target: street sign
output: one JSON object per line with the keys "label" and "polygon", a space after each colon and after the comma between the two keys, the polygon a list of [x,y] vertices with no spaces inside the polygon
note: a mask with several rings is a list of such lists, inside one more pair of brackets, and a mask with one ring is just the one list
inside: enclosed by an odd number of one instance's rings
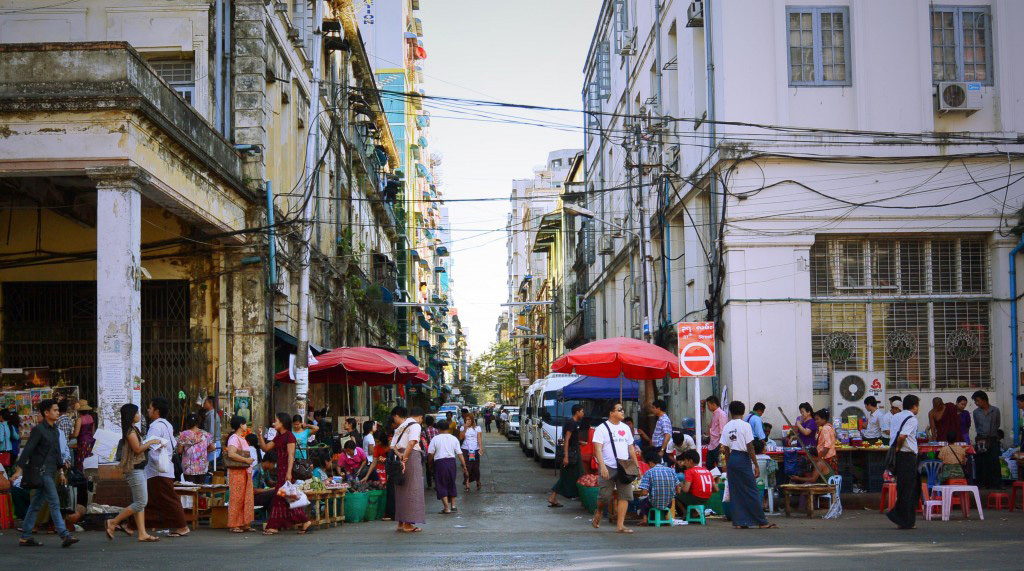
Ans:
{"label": "street sign", "polygon": [[679,357],[682,376],[697,377],[712,377],[716,375],[715,358],[715,322],[691,322],[677,324]]}

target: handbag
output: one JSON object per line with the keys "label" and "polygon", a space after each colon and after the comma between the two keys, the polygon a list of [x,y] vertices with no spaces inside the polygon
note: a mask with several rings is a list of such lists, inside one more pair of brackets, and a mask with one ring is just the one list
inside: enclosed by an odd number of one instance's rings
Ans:
{"label": "handbag", "polygon": [[618,483],[625,484],[631,484],[639,475],[639,468],[635,461],[630,459],[624,460],[618,459],[617,452],[614,442],[614,436],[611,430],[610,424],[606,422],[605,426],[609,434],[610,442],[617,465],[616,476]]}
{"label": "handbag", "polygon": [[[227,469],[247,469],[251,467],[250,463],[239,461],[234,459],[227,453],[224,458],[224,464]],[[236,448],[235,453],[236,455],[252,459],[251,456],[250,450],[241,450]],[[293,465],[293,475],[296,468]]]}
{"label": "handbag", "polygon": [[301,480],[305,481],[311,479],[313,474],[313,467],[311,461],[304,459],[296,459],[293,464],[292,471],[293,480]]}
{"label": "handbag", "polygon": [[904,427],[911,417],[908,416],[900,426],[896,433],[894,433],[892,442],[886,454],[885,463],[885,468],[891,473],[895,474],[896,463],[896,459],[899,449],[896,444],[898,440],[899,435]]}
{"label": "handbag", "polygon": [[[388,481],[397,486],[401,486],[405,483],[404,470],[402,459],[393,448],[388,451],[385,461],[385,469]],[[411,424],[405,426],[395,439],[396,444],[400,441],[402,436]]]}
{"label": "handbag", "polygon": [[[577,464],[581,459],[581,453],[578,445],[574,446],[570,444],[568,454],[569,464]],[[565,436],[563,431],[563,437],[560,439],[556,448],[556,461],[560,466],[565,456]],[[578,432],[578,424],[576,429]]]}

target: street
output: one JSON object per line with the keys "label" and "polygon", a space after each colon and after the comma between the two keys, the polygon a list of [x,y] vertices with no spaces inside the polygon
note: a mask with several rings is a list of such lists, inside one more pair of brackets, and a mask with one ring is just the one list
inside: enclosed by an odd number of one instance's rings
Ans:
{"label": "street", "polygon": [[877,511],[847,511],[839,521],[775,518],[780,530],[734,530],[722,519],[709,520],[707,527],[638,528],[633,536],[618,535],[607,521],[600,530],[592,529],[578,502],[564,501],[565,509],[548,509],[544,498],[554,479],[554,470],[543,470],[519,451],[517,442],[508,442],[494,432],[485,437],[486,453],[482,467],[484,490],[460,496],[459,515],[441,516],[432,490],[427,490],[428,519],[422,534],[395,534],[393,522],[358,523],[319,531],[307,537],[287,533],[274,537],[199,528],[190,538],[162,540],[159,544],[141,545],[120,534],[111,544],[101,532],[80,533],[81,542],[68,550],[59,550],[56,536],[43,536],[44,548],[18,549],[12,529],[0,535],[0,566],[7,568],[52,568],[71,557],[82,567],[115,559],[120,567],[131,569],[172,569],[208,567],[222,569],[306,569],[331,566],[380,569],[410,568],[429,569],[635,569],[726,566],[752,566],[763,569],[824,568],[836,569],[879,568],[923,569],[956,561],[957,565],[981,569],[1019,569],[1019,539],[1024,528],[1024,513],[987,511],[987,520],[918,521],[918,530],[898,533]]}

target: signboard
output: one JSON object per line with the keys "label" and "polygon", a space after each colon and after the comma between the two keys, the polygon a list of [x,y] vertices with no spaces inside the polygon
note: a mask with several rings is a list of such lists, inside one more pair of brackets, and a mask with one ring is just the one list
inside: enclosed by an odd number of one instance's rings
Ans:
{"label": "signboard", "polygon": [[716,375],[715,358],[715,322],[689,322],[677,324],[678,342],[681,376],[696,377],[712,377]]}
{"label": "signboard", "polygon": [[451,392],[452,395],[460,395],[461,393],[460,389],[458,388],[453,388]]}

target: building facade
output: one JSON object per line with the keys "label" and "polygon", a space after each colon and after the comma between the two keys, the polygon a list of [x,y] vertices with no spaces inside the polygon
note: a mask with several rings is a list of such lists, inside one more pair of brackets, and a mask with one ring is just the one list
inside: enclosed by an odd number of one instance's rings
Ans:
{"label": "building facade", "polygon": [[[1024,6],[1003,0],[965,0],[946,6],[920,0],[893,4],[852,0],[813,3],[606,0],[584,66],[585,188],[579,203],[597,216],[572,223],[588,230],[576,263],[586,266],[583,308],[594,304],[596,337],[643,337],[649,319],[651,340],[675,351],[674,327],[678,322],[712,320],[718,324],[718,377],[702,381],[702,391],[794,411],[801,401],[832,409],[835,373],[857,371],[885,374],[887,393],[951,399],[983,388],[1003,410],[1011,410],[1020,372],[1011,370],[1009,254],[1019,240],[1019,212],[1024,194],[1022,150],[1024,74],[1012,62],[1023,41],[1012,31],[1024,22]],[[644,384],[644,398],[668,397],[674,418],[693,415],[693,381]],[[646,231],[652,234],[647,260],[640,246]]]}
{"label": "building facade", "polygon": [[[343,345],[393,344],[398,331],[390,296],[396,271],[393,253],[403,231],[385,194],[386,179],[400,163],[380,97],[349,98],[352,91],[376,94],[376,85],[350,2],[266,2],[249,0],[172,3],[150,0],[88,0],[72,4],[40,7],[34,2],[8,2],[0,13],[0,98],[0,177],[7,231],[19,238],[2,246],[3,367],[48,366],[56,382],[80,386],[81,396],[98,403],[102,425],[110,425],[121,402],[167,396],[177,417],[201,396],[215,395],[223,412],[231,413],[238,398],[250,398],[254,423],[263,424],[274,412],[294,409],[294,385],[272,381],[273,372],[286,368],[300,336],[300,298],[308,298],[308,339],[315,351]],[[308,395],[313,406],[365,415],[369,395],[360,391],[314,385]],[[309,259],[309,297],[305,297],[300,280],[305,259]]]}

